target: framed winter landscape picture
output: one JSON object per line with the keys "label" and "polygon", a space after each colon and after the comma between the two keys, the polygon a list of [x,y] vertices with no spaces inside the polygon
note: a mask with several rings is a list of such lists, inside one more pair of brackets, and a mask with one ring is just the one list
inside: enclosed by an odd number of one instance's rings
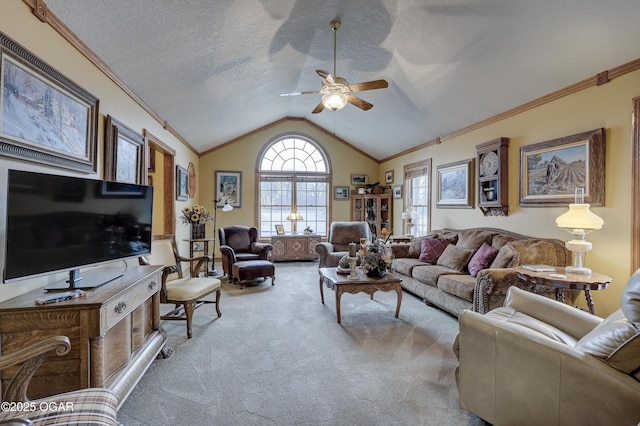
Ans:
{"label": "framed winter landscape picture", "polygon": [[61,167],[92,173],[96,171],[97,132],[98,114],[98,99],[0,32],[0,84],[1,88],[0,155],[8,156]]}

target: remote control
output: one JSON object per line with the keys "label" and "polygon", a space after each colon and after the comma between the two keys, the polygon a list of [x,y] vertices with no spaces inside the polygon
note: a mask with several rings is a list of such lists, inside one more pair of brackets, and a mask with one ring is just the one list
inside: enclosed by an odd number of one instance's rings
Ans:
{"label": "remote control", "polygon": [[566,279],[567,277],[567,276],[563,274],[551,273],[550,272],[549,277],[555,278]]}

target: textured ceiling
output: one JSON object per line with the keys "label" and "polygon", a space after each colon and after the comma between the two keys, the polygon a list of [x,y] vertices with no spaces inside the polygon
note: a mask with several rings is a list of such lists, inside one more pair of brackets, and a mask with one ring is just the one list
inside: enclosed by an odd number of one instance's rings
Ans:
{"label": "textured ceiling", "polygon": [[[45,0],[51,11],[84,41],[126,84],[200,153],[285,117],[303,117],[380,160],[485,119],[640,57],[640,0],[595,1],[591,0],[323,0],[254,0],[232,1],[194,0]],[[341,111],[310,114],[321,98],[318,94],[281,98],[280,93],[321,89],[321,81],[315,69],[333,70],[333,34],[328,23],[337,18],[343,22],[337,34],[337,74],[352,83],[381,79],[389,81],[389,88],[358,93],[361,98],[375,105],[367,112],[350,105]]]}

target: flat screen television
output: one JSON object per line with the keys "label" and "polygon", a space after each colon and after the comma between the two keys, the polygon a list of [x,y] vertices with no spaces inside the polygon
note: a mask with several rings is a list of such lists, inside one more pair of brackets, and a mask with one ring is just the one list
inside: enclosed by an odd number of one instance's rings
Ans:
{"label": "flat screen television", "polygon": [[149,254],[151,250],[153,188],[149,186],[15,170],[9,170],[7,191],[4,278],[5,282],[63,272],[69,272],[69,279],[53,285],[46,290],[83,289],[97,287],[126,273],[126,262],[115,268],[90,268],[86,271],[80,269]]}

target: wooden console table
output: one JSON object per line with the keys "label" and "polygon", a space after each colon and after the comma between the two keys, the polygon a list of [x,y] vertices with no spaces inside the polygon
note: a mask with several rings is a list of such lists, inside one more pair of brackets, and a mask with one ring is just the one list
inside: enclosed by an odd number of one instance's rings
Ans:
{"label": "wooden console table", "polygon": [[[556,300],[564,302],[564,290],[584,290],[586,301],[590,313],[595,315],[595,309],[592,297],[590,293],[591,290],[597,290],[606,289],[612,278],[602,274],[594,273],[590,275],[567,273],[565,269],[559,267],[553,272],[536,272],[520,267],[515,270],[519,278],[539,285],[555,288],[556,294]],[[562,276],[552,276],[549,274],[558,274]]]}
{"label": "wooden console table", "polygon": [[[167,337],[160,325],[159,298],[162,266],[129,266],[124,276],[87,292],[85,297],[44,305],[36,305],[34,300],[44,294],[42,288],[0,303],[0,349],[4,355],[50,336],[63,335],[71,340],[71,351],[62,357],[49,356],[31,379],[27,394],[32,400],[65,392],[92,387],[107,387],[119,395],[119,409],[151,363],[158,357],[168,357],[171,351],[165,348]],[[16,370],[10,368],[0,372],[3,388]]]}
{"label": "wooden console table", "polygon": [[271,243],[274,248],[272,254],[272,261],[298,260],[315,260],[319,256],[315,250],[316,245],[321,241],[321,236],[312,234],[294,234],[290,235],[280,235],[271,237]]}

